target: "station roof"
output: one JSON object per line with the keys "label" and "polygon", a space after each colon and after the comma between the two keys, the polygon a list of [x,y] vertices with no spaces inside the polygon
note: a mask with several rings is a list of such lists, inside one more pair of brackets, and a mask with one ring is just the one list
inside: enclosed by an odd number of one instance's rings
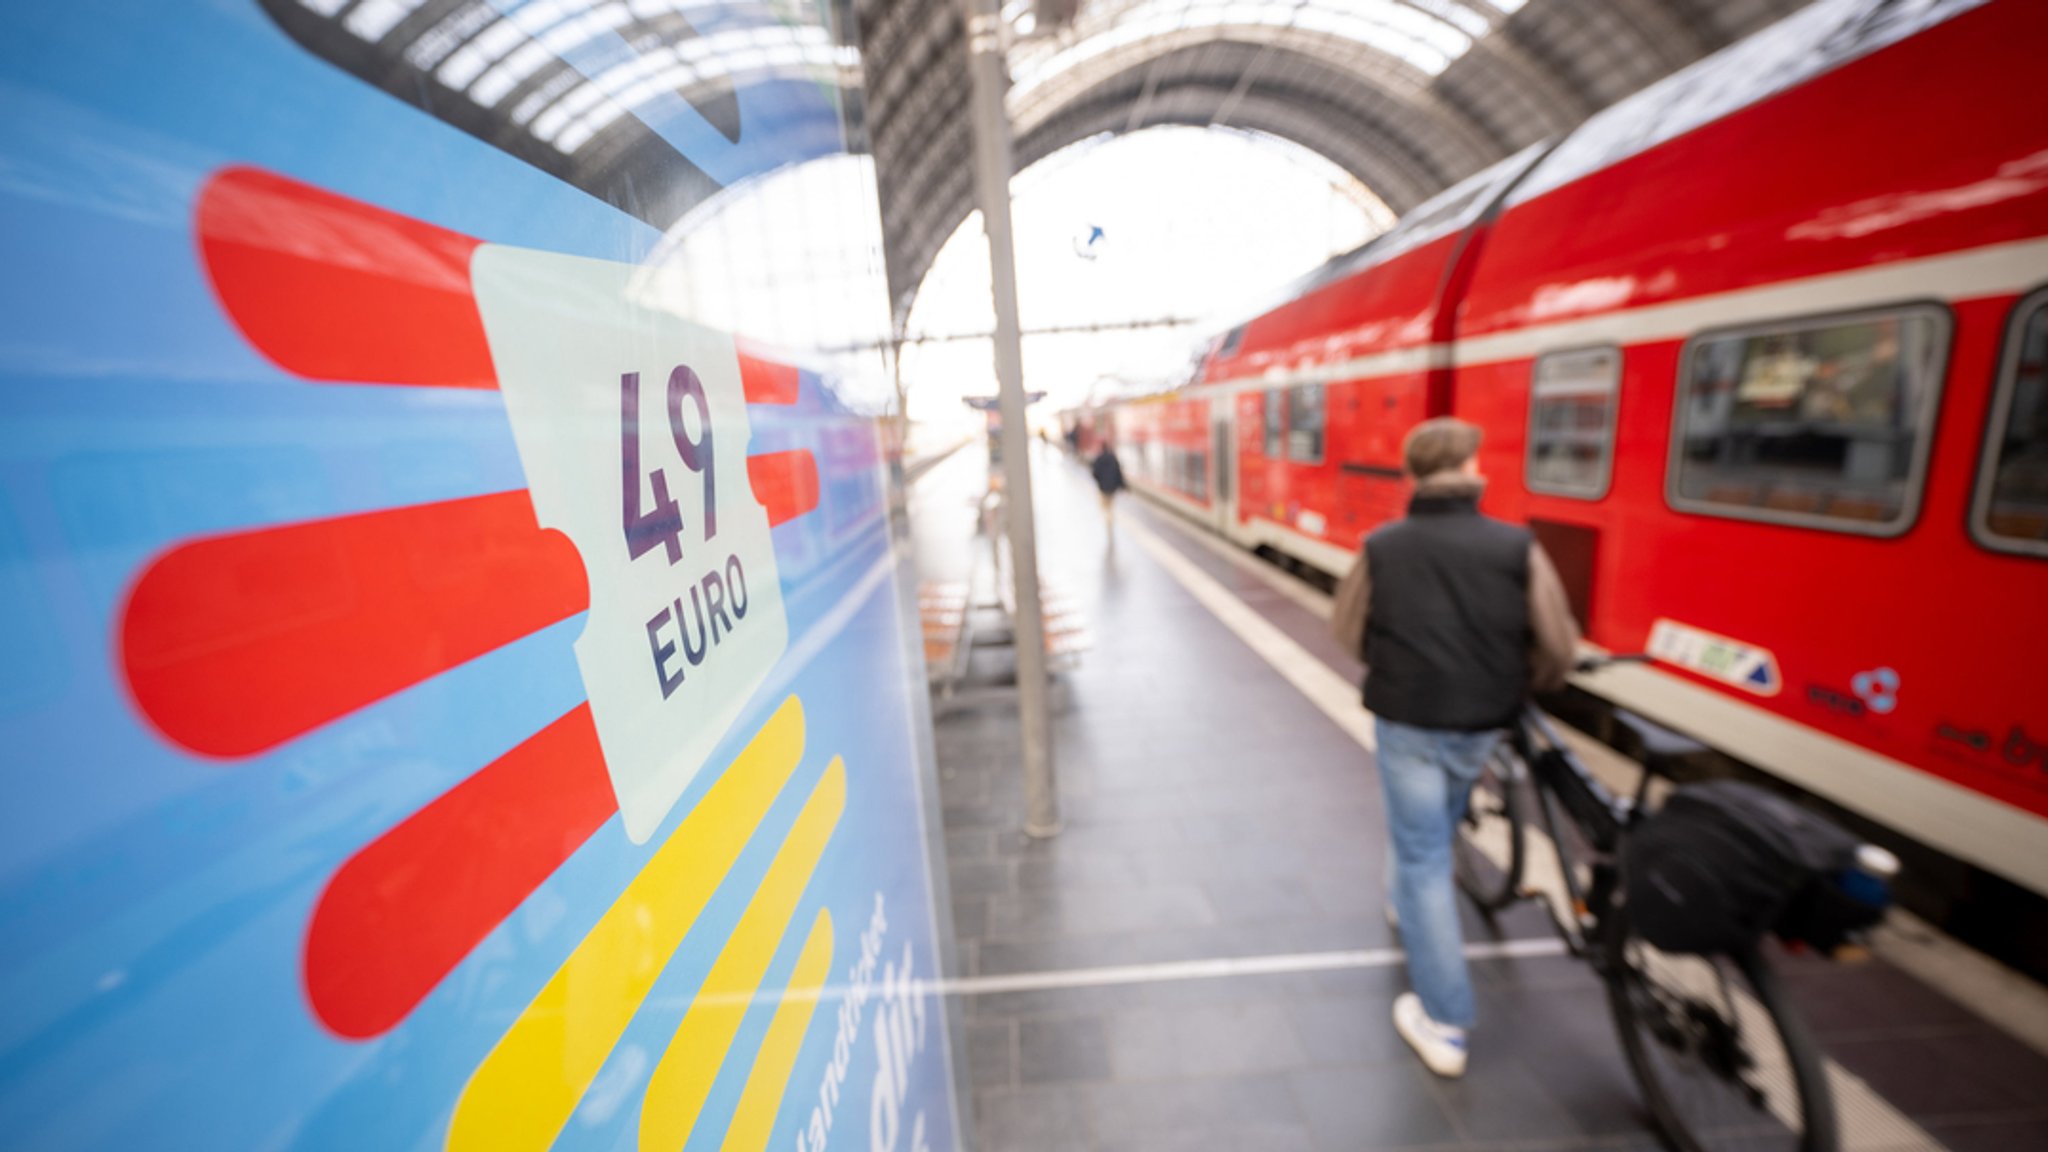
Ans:
{"label": "station roof", "polygon": [[[1226,126],[1262,132],[1298,143],[1340,165],[1401,214],[1446,187],[1544,138],[1560,135],[1605,106],[1804,6],[1808,0],[1007,0],[1003,10],[1016,170],[1090,137],[1165,125]],[[891,306],[899,329],[938,250],[974,209],[970,75],[962,0],[854,0],[866,91],[865,126],[876,166]]]}
{"label": "station roof", "polygon": [[[791,159],[838,153],[847,124],[875,162],[892,322],[899,329],[939,249],[975,209],[966,0],[822,0],[834,17],[825,28],[808,0],[772,0],[758,7],[711,0],[257,0],[282,29],[319,57],[667,232],[734,182]],[[1221,126],[1266,133],[1307,147],[1355,176],[1398,214],[1540,140],[1561,135],[1603,108],[1800,8],[1810,0],[1001,0],[1017,170],[1081,140],[1162,125]],[[1850,24],[1928,8],[1926,1],[1812,0]],[[771,132],[742,132],[740,89],[751,85]]]}

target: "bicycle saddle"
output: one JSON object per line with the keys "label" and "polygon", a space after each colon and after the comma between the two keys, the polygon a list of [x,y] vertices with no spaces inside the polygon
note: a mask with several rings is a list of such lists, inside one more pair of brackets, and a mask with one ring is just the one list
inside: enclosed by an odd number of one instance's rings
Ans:
{"label": "bicycle saddle", "polygon": [[1613,713],[1614,720],[1632,735],[1646,761],[1678,760],[1706,751],[1706,746],[1689,737],[1662,726],[1626,709],[1616,708]]}

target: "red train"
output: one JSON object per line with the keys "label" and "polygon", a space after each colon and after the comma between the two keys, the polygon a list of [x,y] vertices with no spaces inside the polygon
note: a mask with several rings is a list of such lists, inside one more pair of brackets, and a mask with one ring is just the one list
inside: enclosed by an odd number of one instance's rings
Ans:
{"label": "red train", "polygon": [[1558,564],[1592,640],[1613,649],[1653,651],[1656,665],[1605,672],[1588,687],[1931,846],[2048,895],[2048,177],[2048,120],[2032,56],[2048,38],[2048,3],[1821,3],[1599,114],[1554,146],[1533,148],[1444,192],[1367,246],[1305,279],[1284,303],[1217,338],[1186,387],[1089,413],[1084,442],[1112,433],[1134,482],[1247,546],[1268,546],[1338,574],[1370,529],[1405,509],[1399,439],[1419,419],[1450,412],[1484,426],[1488,512],[1532,524]]}

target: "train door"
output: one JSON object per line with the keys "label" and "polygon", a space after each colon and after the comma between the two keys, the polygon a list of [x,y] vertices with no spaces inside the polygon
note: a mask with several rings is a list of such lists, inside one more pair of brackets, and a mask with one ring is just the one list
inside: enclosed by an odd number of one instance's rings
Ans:
{"label": "train door", "polygon": [[1214,485],[1212,507],[1216,528],[1227,535],[1236,521],[1237,488],[1236,483],[1237,457],[1231,404],[1220,400],[1208,406],[1211,414],[1212,466]]}

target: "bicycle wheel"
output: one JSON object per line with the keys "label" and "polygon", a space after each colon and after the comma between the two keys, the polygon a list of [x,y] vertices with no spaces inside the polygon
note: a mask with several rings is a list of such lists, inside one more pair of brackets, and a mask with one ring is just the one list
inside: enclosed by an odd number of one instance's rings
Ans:
{"label": "bicycle wheel", "polygon": [[1469,797],[1465,817],[1459,823],[1453,849],[1454,876],[1460,888],[1482,911],[1490,913],[1515,899],[1524,863],[1526,777],[1508,745],[1504,741],[1488,760]]}
{"label": "bicycle wheel", "polygon": [[1791,1009],[1769,963],[1756,947],[1739,956],[1676,955],[1659,951],[1627,930],[1625,905],[1615,910],[1609,935],[1607,977],[1610,1006],[1628,1060],[1666,1145],[1685,1152],[1836,1152],[1838,1141],[1833,1104],[1817,1048],[1803,1023]]}

